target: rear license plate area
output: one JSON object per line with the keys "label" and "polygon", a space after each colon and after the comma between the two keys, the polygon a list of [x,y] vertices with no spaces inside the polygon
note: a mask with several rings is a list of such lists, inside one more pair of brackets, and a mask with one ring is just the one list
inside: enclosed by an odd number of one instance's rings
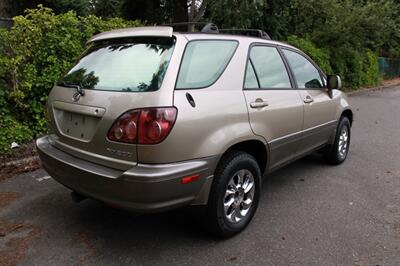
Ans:
{"label": "rear license plate area", "polygon": [[100,118],[91,116],[74,113],[68,111],[60,110],[55,110],[56,119],[58,128],[61,133],[66,136],[83,141],[90,141],[95,133],[98,122]]}

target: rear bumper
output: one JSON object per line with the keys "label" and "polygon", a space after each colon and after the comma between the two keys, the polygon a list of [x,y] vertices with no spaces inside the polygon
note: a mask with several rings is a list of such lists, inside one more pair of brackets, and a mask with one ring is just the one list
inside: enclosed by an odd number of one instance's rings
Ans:
{"label": "rear bumper", "polygon": [[[37,149],[44,168],[55,180],[67,187],[79,193],[123,208],[141,212],[156,212],[187,205],[199,205],[206,204],[211,186],[214,169],[218,160],[217,156],[176,163],[151,165],[147,164],[140,164],[126,171],[113,169],[74,157],[54,147],[46,136],[36,140]],[[182,177],[198,174],[201,178],[187,184],[181,184]]]}

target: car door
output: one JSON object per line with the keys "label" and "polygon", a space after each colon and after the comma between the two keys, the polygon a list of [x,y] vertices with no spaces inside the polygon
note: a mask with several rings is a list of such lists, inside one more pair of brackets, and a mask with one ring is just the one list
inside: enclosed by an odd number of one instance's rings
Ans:
{"label": "car door", "polygon": [[293,158],[298,149],[299,141],[303,124],[303,103],[298,92],[293,86],[287,68],[277,47],[261,44],[250,46],[244,85],[244,92],[249,112],[249,120],[254,133],[265,138],[269,145],[270,150],[269,167],[271,169],[275,168]]}
{"label": "car door", "polygon": [[282,50],[284,55],[291,70],[299,92],[304,103],[304,119],[302,140],[299,149],[299,153],[304,153],[312,150],[326,143],[336,125],[335,114],[335,109],[336,103],[330,96],[326,88],[323,74],[313,62],[299,51],[283,48]]}

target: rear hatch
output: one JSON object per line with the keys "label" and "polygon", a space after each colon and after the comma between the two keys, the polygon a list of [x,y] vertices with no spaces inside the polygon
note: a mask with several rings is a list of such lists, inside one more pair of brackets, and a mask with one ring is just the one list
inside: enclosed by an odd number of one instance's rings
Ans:
{"label": "rear hatch", "polygon": [[49,97],[49,103],[50,123],[55,134],[53,135],[54,145],[60,149],[74,156],[96,163],[117,169],[126,170],[137,164],[137,144],[122,143],[109,140],[107,136],[110,129],[119,117],[129,110],[146,107],[172,106],[173,100],[173,93],[169,90],[163,90],[162,86],[176,41],[171,32],[169,36],[145,37],[129,37],[108,39],[104,37],[94,42],[73,67],[57,84],[52,90]]}

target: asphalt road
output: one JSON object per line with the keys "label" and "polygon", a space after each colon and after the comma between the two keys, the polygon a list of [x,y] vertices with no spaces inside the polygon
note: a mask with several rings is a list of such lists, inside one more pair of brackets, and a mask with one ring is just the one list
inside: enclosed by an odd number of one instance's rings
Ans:
{"label": "asphalt road", "polygon": [[217,240],[203,233],[193,218],[193,213],[184,210],[160,214],[138,216],[111,208],[88,199],[78,204],[71,202],[69,191],[51,179],[43,179],[47,174],[42,170],[12,178],[0,183],[0,226],[5,232],[0,237],[0,265],[18,263],[26,265],[74,265],[79,264],[102,265],[142,264],[173,265],[177,264],[216,265],[227,264],[268,265],[400,265],[400,87],[355,95],[351,97],[355,113],[351,149],[347,160],[344,164],[334,167],[325,165],[319,156],[311,155],[265,178],[259,209],[252,222],[242,234],[227,240]]}

